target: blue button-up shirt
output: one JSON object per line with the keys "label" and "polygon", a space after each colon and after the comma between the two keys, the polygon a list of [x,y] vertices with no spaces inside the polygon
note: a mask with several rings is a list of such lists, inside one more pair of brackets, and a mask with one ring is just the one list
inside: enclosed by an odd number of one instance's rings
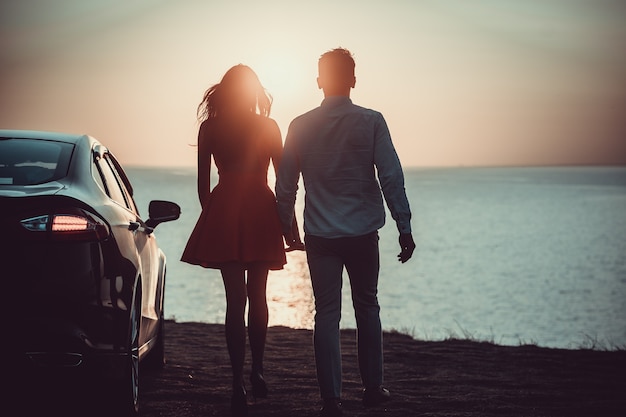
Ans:
{"label": "blue button-up shirt", "polygon": [[404,186],[404,178],[400,162],[392,142],[386,122],[381,113],[353,104],[348,96],[331,96],[324,99],[320,106],[294,119],[289,127],[279,168],[275,189],[280,219],[285,233],[290,230],[294,214],[294,208],[300,173],[302,175],[305,191],[304,226],[305,234],[328,238],[334,238],[365,235],[382,227],[385,222],[384,198],[400,233],[411,233],[411,214]]}

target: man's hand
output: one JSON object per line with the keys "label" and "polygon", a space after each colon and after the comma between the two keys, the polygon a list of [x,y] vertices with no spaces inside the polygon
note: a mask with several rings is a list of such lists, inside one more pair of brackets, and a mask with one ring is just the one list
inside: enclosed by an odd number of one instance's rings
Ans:
{"label": "man's hand", "polygon": [[291,231],[283,234],[286,246],[285,251],[288,252],[296,250],[300,250],[305,251],[305,246],[300,237],[299,227],[295,215],[294,217],[292,223]]}
{"label": "man's hand", "polygon": [[304,243],[300,240],[299,233],[294,236],[293,231],[284,235],[284,238],[286,246],[285,248],[285,252],[291,252],[289,251],[299,250],[304,251],[305,247]]}
{"label": "man's hand", "polygon": [[303,251],[305,250],[305,246],[304,243],[300,242],[291,242],[290,244],[288,243],[286,249],[285,247],[285,252],[290,252],[295,250],[299,250]]}
{"label": "man's hand", "polygon": [[416,246],[411,233],[401,233],[399,237],[399,242],[401,250],[400,254],[398,254],[398,260],[403,263],[407,262],[411,258],[413,253]]}

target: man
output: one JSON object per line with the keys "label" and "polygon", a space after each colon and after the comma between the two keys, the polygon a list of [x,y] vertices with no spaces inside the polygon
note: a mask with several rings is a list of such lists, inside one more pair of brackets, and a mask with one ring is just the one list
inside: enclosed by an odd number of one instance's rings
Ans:
{"label": "man", "polygon": [[321,416],[341,416],[341,369],[340,330],[342,273],[345,266],[350,280],[358,334],[358,363],[363,386],[363,403],[367,406],[375,406],[390,399],[390,392],[383,387],[383,363],[382,334],[377,293],[379,266],[378,231],[385,222],[384,198],[398,229],[401,251],[397,258],[403,263],[410,259],[415,248],[410,225],[411,214],[404,187],[404,176],[384,118],[379,112],[354,105],[350,98],[351,89],[355,87],[354,61],[349,50],[337,48],[322,55],[318,63],[318,87],[323,90],[325,98],[320,106],[294,119],[289,127],[276,184],[278,208],[286,240],[298,239],[290,235],[299,178],[302,173],[305,191],[304,226],[307,258],[315,300],[314,346],[318,382],[323,403]]}

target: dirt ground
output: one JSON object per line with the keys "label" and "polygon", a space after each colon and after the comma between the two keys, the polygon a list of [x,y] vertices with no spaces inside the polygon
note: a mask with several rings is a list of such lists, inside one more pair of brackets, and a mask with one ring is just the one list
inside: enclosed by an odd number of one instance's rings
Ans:
{"label": "dirt ground", "polygon": [[[349,417],[396,417],[419,416],[441,417],[538,416],[552,417],[561,416],[626,416],[626,351],[574,350],[543,348],[535,346],[501,346],[490,343],[465,340],[420,341],[394,331],[384,335],[386,385],[392,393],[392,401],[382,408],[369,409],[362,407],[360,379],[358,373],[354,330],[343,330],[342,335],[344,416]],[[225,345],[224,326],[219,324],[177,323],[169,320],[166,324],[166,347],[167,363],[163,370],[142,373],[140,395],[141,417],[229,416],[230,388],[230,365]],[[302,417],[317,416],[321,405],[316,381],[311,331],[272,326],[268,332],[266,351],[265,375],[270,391],[268,398],[256,401],[250,396],[249,416]],[[44,414],[57,415],[55,409],[47,408]],[[94,415],[86,409],[80,415]],[[19,415],[9,411],[3,415]]]}
{"label": "dirt ground", "polygon": [[[360,379],[358,373],[354,330],[344,330],[342,334],[344,385],[344,411],[346,416],[379,416],[396,417],[419,416],[525,416],[626,416],[626,351],[565,350],[525,346],[508,347],[463,340],[424,342],[399,333],[384,333],[386,384],[394,398],[385,408],[367,409],[362,406]],[[164,370],[143,376],[141,398],[142,416],[229,416],[230,372],[223,325],[167,322],[167,364]],[[269,330],[266,351],[266,378],[271,391],[267,399],[256,401],[250,399],[250,416],[317,416],[320,404],[315,372],[311,331],[272,326]]]}

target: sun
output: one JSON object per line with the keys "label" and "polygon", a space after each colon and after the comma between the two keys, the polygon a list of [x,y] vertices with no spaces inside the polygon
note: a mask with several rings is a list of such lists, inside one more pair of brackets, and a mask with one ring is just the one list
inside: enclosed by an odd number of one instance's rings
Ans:
{"label": "sun", "polygon": [[284,96],[296,95],[302,87],[302,68],[295,60],[288,57],[281,57],[281,59],[266,59],[256,66],[255,70],[265,88],[273,95]]}
{"label": "sun", "polygon": [[284,140],[290,121],[298,115],[315,107],[321,102],[322,96],[316,85],[317,69],[317,61],[304,54],[300,55],[292,49],[282,49],[274,48],[260,52],[246,63],[256,72],[262,85],[272,97],[273,102],[270,116],[278,123]]}
{"label": "sun", "polygon": [[276,105],[279,103],[291,103],[301,101],[303,97],[306,97],[316,93],[316,63],[311,64],[308,59],[304,59],[291,51],[267,51],[264,55],[254,60],[250,65],[257,74],[262,84],[265,88],[273,97]]}

